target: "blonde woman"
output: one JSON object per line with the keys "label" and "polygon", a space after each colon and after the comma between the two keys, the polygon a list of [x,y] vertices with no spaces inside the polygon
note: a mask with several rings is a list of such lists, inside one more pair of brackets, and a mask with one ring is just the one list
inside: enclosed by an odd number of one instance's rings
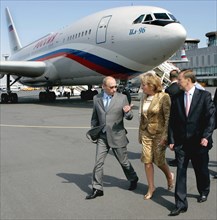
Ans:
{"label": "blonde woman", "polygon": [[141,83],[143,94],[141,98],[140,109],[139,141],[142,145],[141,161],[144,165],[146,175],[148,184],[148,190],[144,197],[146,200],[152,197],[155,190],[154,179],[154,163],[162,170],[166,177],[167,181],[168,190],[172,190],[174,183],[174,174],[170,170],[165,159],[165,155],[167,140],[168,123],[169,119],[171,102],[168,94],[163,92],[161,82],[159,77],[151,73],[147,73],[141,77]]}

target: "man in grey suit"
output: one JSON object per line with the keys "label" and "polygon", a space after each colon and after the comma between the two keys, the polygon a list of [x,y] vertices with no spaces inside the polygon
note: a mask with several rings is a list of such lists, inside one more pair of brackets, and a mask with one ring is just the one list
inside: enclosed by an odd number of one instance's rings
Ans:
{"label": "man in grey suit", "polygon": [[103,92],[95,96],[93,102],[93,111],[91,121],[91,127],[102,126],[102,129],[97,140],[96,151],[95,165],[93,170],[92,183],[93,188],[92,193],[86,196],[86,199],[93,199],[99,196],[103,196],[103,167],[105,159],[110,149],[111,148],[116,158],[120,164],[125,174],[126,178],[130,181],[130,185],[129,190],[134,190],[137,186],[138,179],[137,175],[128,159],[126,146],[129,142],[126,136],[127,131],[124,127],[124,118],[130,121],[133,117],[133,114],[131,110],[132,105],[129,105],[127,98],[127,96],[116,92],[117,88],[116,80],[112,77],[109,76],[104,78],[102,88],[103,86]]}

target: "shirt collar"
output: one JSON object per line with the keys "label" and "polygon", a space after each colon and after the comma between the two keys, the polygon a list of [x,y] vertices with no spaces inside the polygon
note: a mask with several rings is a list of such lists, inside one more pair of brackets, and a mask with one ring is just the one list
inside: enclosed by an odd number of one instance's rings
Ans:
{"label": "shirt collar", "polygon": [[171,82],[171,84],[175,83],[179,83],[177,82],[179,81],[175,80]]}
{"label": "shirt collar", "polygon": [[[188,90],[189,94],[193,96],[195,90],[195,86],[193,86],[189,91]],[[187,93],[187,92],[188,91],[184,92]]]}
{"label": "shirt collar", "polygon": [[107,97],[111,98],[110,94],[109,96],[105,91],[103,94],[103,99],[107,99]]}

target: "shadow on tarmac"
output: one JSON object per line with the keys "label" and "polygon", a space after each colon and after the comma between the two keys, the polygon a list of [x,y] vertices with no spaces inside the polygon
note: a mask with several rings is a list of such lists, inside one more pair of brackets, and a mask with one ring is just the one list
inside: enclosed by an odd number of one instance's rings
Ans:
{"label": "shadow on tarmac", "polygon": [[[82,174],[63,173],[59,173],[56,175],[63,179],[62,183],[73,183],[77,185],[82,191],[88,194],[93,190],[89,187],[91,184],[92,173]],[[173,191],[169,191],[165,188],[161,187],[157,187],[153,195],[152,200],[153,201],[161,206],[167,208],[165,209],[172,210],[174,207],[174,203],[166,199],[168,197],[174,197],[174,193]],[[129,181],[117,178],[112,176],[104,175],[103,180],[104,178],[104,187],[117,187],[122,189],[126,191],[129,186]],[[145,193],[148,189],[148,186],[145,184],[138,182],[138,186],[136,190],[132,191],[135,193],[140,195],[144,195],[144,191]],[[192,194],[188,194],[187,197],[189,198],[193,198],[197,199],[198,195]]]}

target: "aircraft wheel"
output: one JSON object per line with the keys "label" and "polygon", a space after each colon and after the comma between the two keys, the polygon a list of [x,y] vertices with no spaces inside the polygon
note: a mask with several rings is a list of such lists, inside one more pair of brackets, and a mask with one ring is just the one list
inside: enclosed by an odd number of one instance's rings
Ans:
{"label": "aircraft wheel", "polygon": [[128,90],[124,90],[122,93],[123,95],[124,93],[127,97],[129,104],[131,104],[131,96],[129,91]]}
{"label": "aircraft wheel", "polygon": [[49,102],[50,101],[54,102],[56,99],[56,97],[55,92],[51,92],[47,93],[47,94]]}
{"label": "aircraft wheel", "polygon": [[45,102],[46,98],[46,96],[45,92],[40,92],[39,94],[39,98],[40,102]]}
{"label": "aircraft wheel", "polygon": [[98,94],[98,91],[96,90],[93,91],[93,96]]}
{"label": "aircraft wheel", "polygon": [[2,93],[1,96],[1,103],[8,103],[9,99],[8,94],[6,93]]}
{"label": "aircraft wheel", "polygon": [[56,100],[56,96],[54,92],[40,92],[39,95],[39,100],[42,102],[54,102]]}
{"label": "aircraft wheel", "polygon": [[91,91],[93,90],[89,90],[85,91],[82,91],[81,94],[81,99],[84,100],[93,100],[93,97],[97,94],[98,94],[97,90]]}
{"label": "aircraft wheel", "polygon": [[12,103],[17,103],[18,101],[18,97],[16,93],[11,93],[9,96],[9,101]]}

